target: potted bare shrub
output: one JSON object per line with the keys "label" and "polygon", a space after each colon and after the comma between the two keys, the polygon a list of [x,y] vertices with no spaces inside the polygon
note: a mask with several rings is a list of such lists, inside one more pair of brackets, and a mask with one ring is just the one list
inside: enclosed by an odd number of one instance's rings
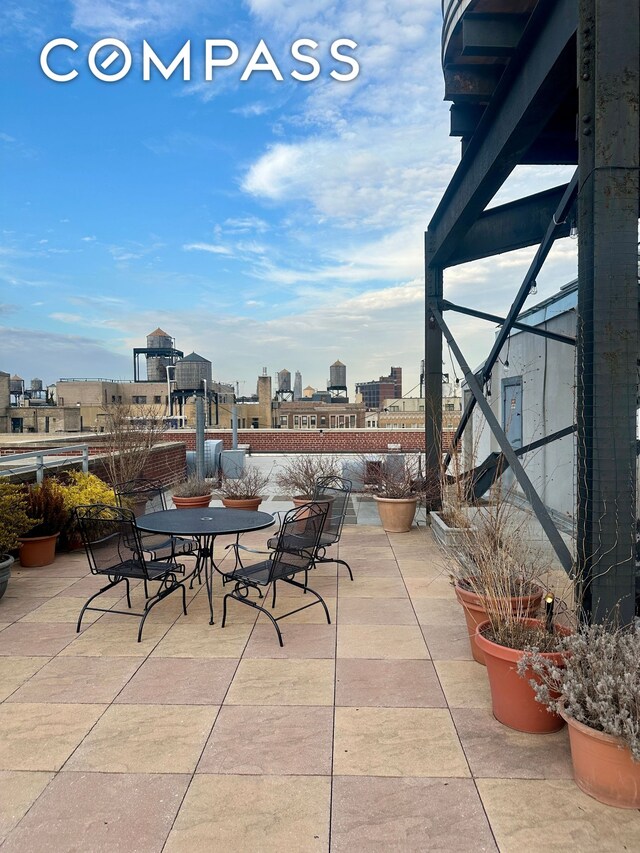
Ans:
{"label": "potted bare shrub", "polygon": [[546,584],[544,578],[548,571],[548,565],[535,554],[523,538],[517,524],[513,522],[514,509],[497,494],[493,502],[478,512],[476,524],[444,549],[450,559],[450,574],[457,600],[463,607],[473,658],[483,665],[486,659],[476,637],[477,626],[491,618],[492,613],[497,621],[510,614],[523,618],[534,616],[540,607]]}
{"label": "potted bare shrub", "polygon": [[208,507],[210,503],[212,490],[210,482],[194,475],[191,475],[184,481],[176,486],[173,491],[172,499],[175,507],[179,509]]}
{"label": "potted bare shrub", "polygon": [[568,726],[574,776],[578,788],[599,801],[612,806],[634,809],[640,808],[640,631],[637,624],[624,629],[603,625],[583,625],[576,633],[563,639],[561,645],[563,654],[562,667],[544,657],[537,649],[526,651],[518,665],[520,673],[527,679],[538,701],[565,719]]}
{"label": "potted bare shrub", "polygon": [[228,508],[257,511],[263,498],[263,492],[269,481],[268,475],[264,474],[254,467],[246,467],[239,476],[234,478],[223,476],[218,491],[224,506]]}
{"label": "potted bare shrub", "polygon": [[424,494],[424,480],[421,473],[418,455],[389,454],[379,466],[369,466],[371,485],[375,491],[373,495],[383,528],[387,532],[401,533],[409,532],[413,524],[418,502]]}
{"label": "potted bare shrub", "polygon": [[300,505],[310,502],[314,494],[317,479],[325,477],[340,476],[340,468],[336,457],[324,454],[318,455],[302,454],[288,458],[276,473],[275,480],[278,487],[291,497],[295,505]]}

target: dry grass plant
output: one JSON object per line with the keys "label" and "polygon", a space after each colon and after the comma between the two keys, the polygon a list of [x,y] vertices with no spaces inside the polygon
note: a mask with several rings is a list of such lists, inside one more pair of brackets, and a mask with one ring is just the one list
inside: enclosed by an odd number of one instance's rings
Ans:
{"label": "dry grass plant", "polygon": [[245,500],[264,497],[264,492],[269,482],[269,476],[265,474],[255,467],[246,467],[238,477],[232,478],[223,475],[219,486],[216,491],[221,498],[236,500]]}
{"label": "dry grass plant", "polygon": [[105,448],[107,452],[104,463],[110,485],[127,482],[141,476],[154,446],[162,440],[164,429],[164,423],[154,407],[133,406],[126,403],[112,403],[104,406],[101,415],[105,430]]}
{"label": "dry grass plant", "polygon": [[420,454],[398,453],[389,453],[381,460],[376,460],[377,464],[373,464],[371,459],[366,456],[359,457],[365,473],[366,483],[374,493],[382,497],[398,499],[416,497],[422,497],[426,491],[426,482],[422,472]]}
{"label": "dry grass plant", "polygon": [[309,499],[313,496],[317,479],[322,477],[341,476],[341,471],[339,461],[335,456],[327,454],[310,455],[305,453],[288,458],[276,473],[275,479],[277,486],[287,494],[293,496],[303,496]]}
{"label": "dry grass plant", "polygon": [[196,475],[191,475],[182,482],[176,485],[173,491],[173,496],[186,498],[197,497],[201,497],[212,494],[212,486],[211,481],[201,478]]}

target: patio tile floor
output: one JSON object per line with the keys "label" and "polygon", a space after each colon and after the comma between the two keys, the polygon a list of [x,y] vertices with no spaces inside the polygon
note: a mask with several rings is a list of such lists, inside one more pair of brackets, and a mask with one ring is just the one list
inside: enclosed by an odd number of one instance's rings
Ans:
{"label": "patio tile floor", "polygon": [[[271,623],[248,608],[231,601],[226,629],[220,627],[223,590],[218,577],[215,586],[215,625],[210,627],[204,586],[189,591],[189,615],[184,618],[177,595],[159,604],[146,622],[142,644],[136,643],[137,620],[93,613],[76,635],[74,622],[85,597],[98,587],[80,554],[61,555],[45,569],[17,569],[0,604],[0,839],[2,851],[164,851],[400,851],[616,851],[640,847],[640,814],[603,807],[580,792],[573,783],[566,731],[546,736],[524,735],[505,728],[492,718],[485,669],[471,659],[463,616],[450,588],[443,559],[423,525],[404,535],[386,535],[379,526],[346,525],[339,555],[351,563],[356,580],[351,584],[344,568],[322,565],[316,581],[333,617],[329,627],[321,607],[310,608],[281,623],[285,645],[281,650]],[[301,602],[296,590],[279,589],[276,614]],[[243,538],[250,548],[264,545],[263,533]],[[107,606],[122,607],[124,602],[114,595]]]}

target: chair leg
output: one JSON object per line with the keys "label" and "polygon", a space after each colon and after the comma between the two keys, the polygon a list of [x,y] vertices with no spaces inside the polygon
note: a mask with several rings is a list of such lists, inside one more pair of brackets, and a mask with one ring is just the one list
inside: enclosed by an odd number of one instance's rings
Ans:
{"label": "chair leg", "polygon": [[127,581],[127,588],[128,586],[128,579],[124,578],[118,578],[118,580],[112,582],[98,591],[98,592],[92,595],[86,602],[82,608],[77,623],[76,632],[80,633],[81,625],[84,614],[92,601],[105,592],[113,588],[123,580]]}
{"label": "chair leg", "polygon": [[[288,578],[281,578],[282,581],[303,590],[304,592],[308,592],[315,596],[318,601],[323,607],[327,619],[327,623],[331,624],[330,614],[322,597],[313,589]],[[306,605],[305,607],[313,606],[316,602],[312,602],[310,605]]]}
{"label": "chair leg", "polygon": [[132,607],[130,592],[130,582],[128,578],[124,578],[126,585],[126,593],[127,603],[130,610]]}
{"label": "chair leg", "polygon": [[352,582],[354,579],[352,571],[348,563],[343,560],[335,558],[321,557],[316,557],[316,563],[334,563],[339,564],[345,566]]}
{"label": "chair leg", "polygon": [[269,618],[275,629],[277,634],[280,647],[284,646],[282,635],[277,622],[269,612],[269,611],[252,601],[246,598],[240,597],[232,592],[225,595],[223,601],[223,614],[222,627],[225,627],[227,607],[227,599],[232,598],[237,601],[258,610],[263,613]]}
{"label": "chair leg", "polygon": [[276,603],[276,593],[277,581],[273,580],[272,591],[272,609],[275,609]]}

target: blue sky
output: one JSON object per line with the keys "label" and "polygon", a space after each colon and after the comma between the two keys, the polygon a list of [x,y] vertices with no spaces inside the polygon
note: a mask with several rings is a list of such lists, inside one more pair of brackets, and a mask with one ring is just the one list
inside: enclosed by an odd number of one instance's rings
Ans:
{"label": "blue sky", "polygon": [[[459,159],[459,141],[448,136],[448,104],[444,103],[439,51],[441,21],[439,0],[223,0],[57,0],[5,0],[0,13],[1,55],[0,150],[3,188],[0,209],[0,369],[50,383],[63,376],[131,377],[131,348],[144,345],[146,334],[161,325],[185,352],[195,350],[212,361],[215,380],[241,382],[241,392],[252,393],[261,370],[301,370],[304,386],[325,387],[329,366],[337,357],[347,365],[347,383],[375,378],[397,364],[405,369],[405,392],[417,383],[423,348],[423,231]],[[527,251],[452,270],[447,277],[450,298],[493,311],[504,310],[532,252]],[[118,38],[131,47],[132,71],[116,84],[95,80],[85,63],[90,46],[103,37]],[[167,64],[187,39],[192,39],[192,79],[142,80],[141,45],[144,38]],[[539,281],[539,296],[547,295],[575,274],[575,243],[560,241]],[[202,59],[205,38],[226,38],[238,43],[240,58],[234,66],[215,69],[213,82],[205,82]],[[290,78],[291,69],[308,70],[291,60],[290,45],[298,38],[314,38],[322,71],[316,80],[302,83]],[[58,36],[73,39],[80,45],[76,53],[60,48],[50,61],[58,73],[76,66],[80,75],[69,84],[48,80],[38,65],[41,47]],[[332,80],[330,70],[347,71],[330,57],[329,46],[337,37],[354,39],[361,72],[351,83]],[[514,174],[501,199],[559,183],[568,170],[527,170]],[[480,359],[491,342],[492,328],[466,317],[457,327],[472,363]],[[265,40],[285,79],[280,83],[266,70],[241,83],[240,76],[260,38]]]}

